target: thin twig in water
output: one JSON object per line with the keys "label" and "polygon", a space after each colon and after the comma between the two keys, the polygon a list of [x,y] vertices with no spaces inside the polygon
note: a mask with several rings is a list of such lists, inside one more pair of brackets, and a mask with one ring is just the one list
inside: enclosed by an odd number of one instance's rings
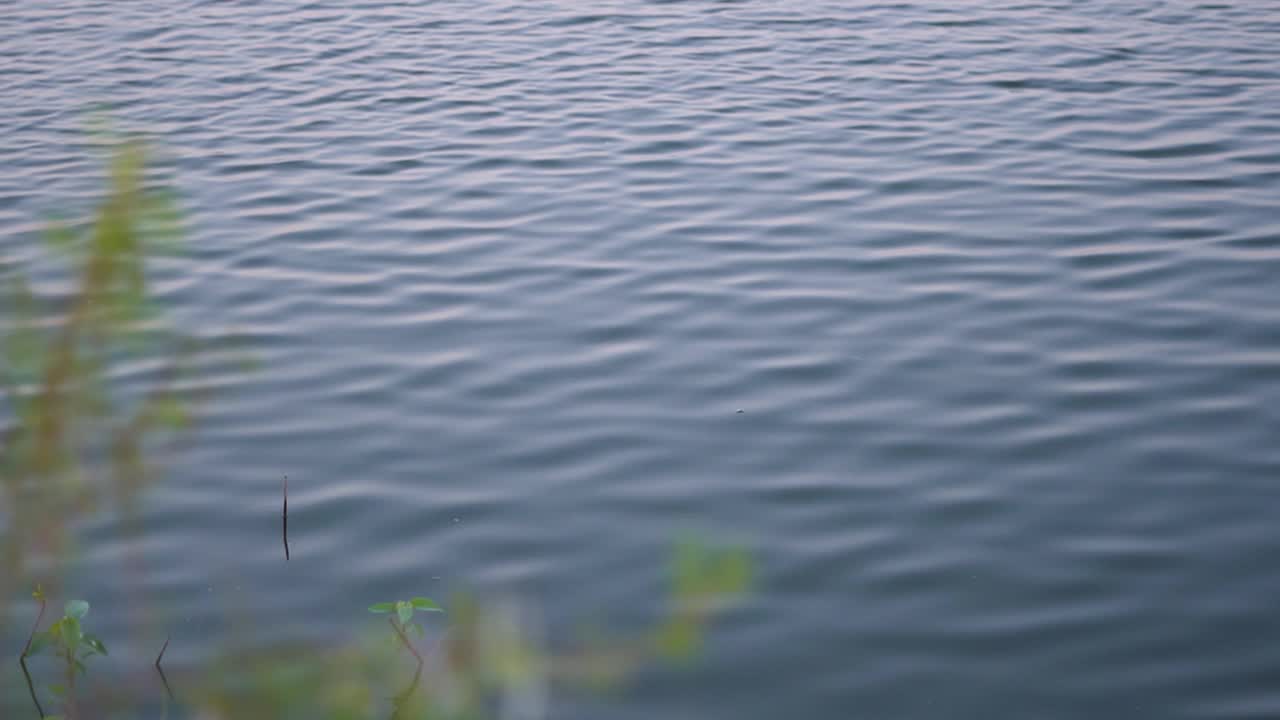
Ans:
{"label": "thin twig in water", "polygon": [[167,695],[167,699],[164,706],[164,713],[167,718],[168,702],[173,699],[173,694],[161,664],[165,653],[170,642],[171,637],[167,637],[155,661],[154,665],[161,679]]}
{"label": "thin twig in water", "polygon": [[35,692],[33,683],[25,662],[26,658],[24,653],[20,658],[20,665],[32,700],[38,712],[39,718],[44,718],[45,714],[42,707],[39,702]]}
{"label": "thin twig in water", "polygon": [[154,664],[157,670],[162,670],[161,665],[164,655],[170,642],[171,637],[167,636],[157,657]]}
{"label": "thin twig in water", "polygon": [[45,714],[36,694],[32,680],[25,662],[37,631],[46,609],[46,601],[38,587],[37,596],[39,604],[39,611],[20,656],[20,664],[32,700],[38,712],[40,718],[44,718]]}
{"label": "thin twig in water", "polygon": [[287,562],[290,558],[290,553],[288,541],[288,479],[286,474],[283,480],[283,497],[282,520],[282,536],[286,560]]}

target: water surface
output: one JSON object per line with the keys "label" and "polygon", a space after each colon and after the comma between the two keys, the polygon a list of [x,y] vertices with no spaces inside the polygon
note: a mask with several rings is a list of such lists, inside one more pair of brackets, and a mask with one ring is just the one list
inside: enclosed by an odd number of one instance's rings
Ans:
{"label": "water surface", "polygon": [[[623,700],[558,697],[554,718],[1256,718],[1280,716],[1280,306],[1280,13],[1273,2],[1105,1],[710,2],[147,2],[0,2],[0,259],[40,263],[35,234],[49,211],[83,208],[100,183],[86,120],[104,103],[118,125],[150,134],[189,213],[189,253],[161,265],[160,294],[189,329],[250,348],[259,369],[215,361],[202,384],[216,393],[195,439],[145,505],[147,589],[171,614],[173,666],[199,666],[232,606],[251,607],[265,622],[262,641],[344,637],[371,601],[468,587],[538,606],[556,638],[585,616],[636,629],[662,612],[665,548],[683,530],[748,544],[760,565],[757,592],[718,625],[704,663],[689,672],[646,672]],[[128,646],[127,542],[108,517],[90,526],[81,587],[118,665],[148,663],[155,649]],[[290,475],[293,561],[281,562],[277,521],[280,475]],[[121,379],[145,383],[154,364],[139,360]]]}

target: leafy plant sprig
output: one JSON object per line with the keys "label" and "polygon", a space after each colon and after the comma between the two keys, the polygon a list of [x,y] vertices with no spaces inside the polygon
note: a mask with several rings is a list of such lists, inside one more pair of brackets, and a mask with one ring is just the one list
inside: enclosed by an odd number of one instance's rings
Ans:
{"label": "leafy plant sprig", "polygon": [[407,633],[412,631],[421,637],[425,632],[420,623],[413,621],[414,612],[444,612],[443,608],[431,599],[420,596],[407,600],[377,603],[368,608],[369,612],[376,614],[389,614],[388,621],[403,645],[414,655],[420,666],[424,660],[409,640]]}
{"label": "leafy plant sprig", "polygon": [[75,692],[77,675],[88,673],[84,661],[95,655],[107,656],[108,652],[101,640],[94,635],[84,631],[82,621],[89,610],[89,603],[83,600],[71,600],[65,604],[63,617],[54,622],[47,630],[34,634],[22,659],[49,650],[59,659],[63,667],[63,683],[48,686],[51,692],[63,699],[67,717],[76,718]]}

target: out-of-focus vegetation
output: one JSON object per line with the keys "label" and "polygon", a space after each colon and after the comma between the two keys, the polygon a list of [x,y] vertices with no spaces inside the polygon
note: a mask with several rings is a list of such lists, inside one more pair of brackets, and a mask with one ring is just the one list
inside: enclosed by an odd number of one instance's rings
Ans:
{"label": "out-of-focus vegetation", "polygon": [[8,603],[17,591],[41,583],[56,595],[60,583],[59,565],[71,549],[71,527],[111,498],[127,516],[152,473],[145,448],[158,434],[186,426],[190,409],[175,390],[187,350],[173,347],[169,369],[144,397],[125,398],[113,392],[109,380],[115,365],[132,352],[164,352],[146,344],[160,336],[157,310],[149,301],[146,267],[147,256],[172,244],[179,236],[178,214],[169,193],[144,186],[145,153],[141,143],[121,143],[110,164],[107,191],[90,221],[54,223],[45,234],[47,248],[70,263],[69,290],[52,297],[36,297],[18,268],[0,267],[2,351],[0,366],[0,576],[0,630],[4,629]]}
{"label": "out-of-focus vegetation", "polygon": [[[28,682],[33,702],[39,712],[43,714],[43,707],[40,703],[26,667],[26,660],[48,650],[58,661],[60,673],[60,682],[49,684],[49,691],[60,699],[64,708],[64,716],[45,716],[73,718],[79,715],[77,700],[77,679],[88,671],[85,662],[95,655],[105,656],[109,653],[101,640],[91,633],[85,631],[83,621],[89,610],[89,603],[82,600],[71,600],[66,603],[63,617],[56,621],[46,631],[33,631],[20,657],[20,663]],[[38,588],[33,594],[40,604],[42,617],[45,605],[42,589]],[[36,623],[37,627],[40,620],[38,615]]]}
{"label": "out-of-focus vegetation", "polygon": [[[108,189],[89,221],[54,224],[46,235],[48,250],[67,259],[71,268],[64,292],[33,292],[18,268],[0,265],[6,295],[0,311],[3,357],[0,376],[0,638],[4,637],[13,598],[34,588],[38,610],[16,661],[26,678],[32,717],[45,717],[45,707],[61,707],[65,717],[149,717],[158,705],[162,717],[187,712],[204,720],[258,718],[452,720],[543,717],[550,686],[564,682],[613,687],[642,665],[660,660],[681,662],[696,657],[714,612],[749,586],[751,570],[747,554],[690,541],[679,543],[673,557],[667,613],[653,628],[632,634],[585,633],[569,650],[551,651],[538,641],[536,629],[516,607],[490,604],[461,593],[443,607],[426,598],[373,604],[368,611],[386,615],[391,629],[328,647],[286,647],[248,652],[225,651],[206,667],[163,667],[163,648],[153,667],[167,692],[161,699],[133,697],[123,686],[94,685],[86,659],[107,654],[105,643],[84,630],[87,601],[66,601],[64,615],[42,629],[48,598],[59,596],[77,525],[111,500],[122,523],[133,524],[139,495],[158,474],[154,454],[157,442],[191,425],[197,405],[178,390],[193,345],[162,329],[160,313],[148,294],[147,259],[172,245],[179,237],[178,213],[169,195],[145,182],[145,148],[135,142],[120,144],[110,164]],[[165,359],[167,370],[142,393],[117,392],[111,380],[115,365],[138,351]],[[27,660],[43,653],[57,659],[29,673]],[[424,627],[414,615],[439,611],[439,622]],[[18,705],[0,697],[0,714]],[[145,575],[119,581],[145,585]]]}
{"label": "out-of-focus vegetation", "polygon": [[315,648],[281,648],[272,653],[230,657],[201,676],[178,681],[174,685],[193,684],[192,702],[210,719],[250,718],[361,720],[470,720],[545,717],[551,688],[561,686],[614,689],[634,672],[657,661],[689,662],[698,656],[711,613],[746,590],[751,568],[743,552],[716,550],[688,540],[677,545],[675,565],[697,566],[702,577],[674,576],[666,614],[655,626],[636,633],[582,638],[568,650],[552,651],[539,641],[537,628],[517,606],[490,604],[463,593],[449,600],[438,635],[415,642],[403,627],[413,625],[413,613],[401,606],[390,611],[395,633],[368,634],[362,640],[343,647]]}

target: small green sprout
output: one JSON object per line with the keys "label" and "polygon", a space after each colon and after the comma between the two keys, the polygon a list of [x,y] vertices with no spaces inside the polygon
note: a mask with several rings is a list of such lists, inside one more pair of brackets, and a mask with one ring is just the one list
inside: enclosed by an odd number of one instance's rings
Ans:
{"label": "small green sprout", "polygon": [[388,621],[403,645],[414,655],[420,665],[423,661],[421,656],[408,639],[407,632],[415,632],[420,638],[425,632],[421,624],[412,620],[415,611],[428,612],[445,612],[435,601],[428,598],[419,596],[408,600],[378,603],[368,607],[369,612],[376,614],[389,614]]}
{"label": "small green sprout", "polygon": [[400,624],[405,626],[409,625],[414,611],[435,612],[443,612],[443,608],[429,598],[421,597],[416,597],[410,600],[391,602],[378,603],[369,607],[369,612],[377,614],[385,614],[394,612]]}
{"label": "small green sprout", "polygon": [[[49,649],[63,664],[63,683],[50,685],[49,690],[64,700],[69,715],[74,716],[76,681],[77,676],[88,672],[84,662],[94,655],[106,656],[108,652],[104,644],[94,635],[84,631],[82,621],[89,610],[89,603],[82,600],[71,600],[65,604],[63,617],[53,623],[47,630],[33,634],[30,644],[23,655],[23,659]],[[43,602],[43,594],[37,589],[35,596]]]}

